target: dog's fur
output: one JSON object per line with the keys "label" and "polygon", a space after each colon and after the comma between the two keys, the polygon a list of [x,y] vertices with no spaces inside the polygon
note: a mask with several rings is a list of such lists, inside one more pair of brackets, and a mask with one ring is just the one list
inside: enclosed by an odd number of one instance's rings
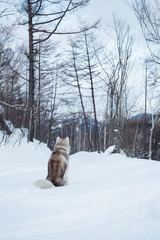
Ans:
{"label": "dog's fur", "polygon": [[38,188],[45,189],[51,188],[55,186],[63,186],[68,184],[68,181],[67,174],[69,162],[68,163],[69,157],[70,146],[69,143],[69,138],[61,139],[63,138],[58,137],[55,144],[54,149],[48,162],[48,174],[45,180],[43,179],[37,180],[35,183],[35,184]]}
{"label": "dog's fur", "polygon": [[48,174],[46,178],[48,180],[53,183],[56,187],[59,186],[63,186],[68,184],[67,173],[68,168],[69,152],[70,151],[69,138],[61,139],[63,138],[58,137],[55,144],[54,149],[49,160],[48,165]]}

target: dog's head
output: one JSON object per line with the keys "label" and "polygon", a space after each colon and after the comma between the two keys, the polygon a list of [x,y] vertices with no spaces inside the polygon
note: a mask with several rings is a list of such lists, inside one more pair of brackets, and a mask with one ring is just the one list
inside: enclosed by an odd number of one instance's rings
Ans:
{"label": "dog's head", "polygon": [[56,144],[63,143],[61,144],[66,144],[67,145],[68,144],[69,146],[69,138],[68,137],[64,138],[57,137],[56,142]]}
{"label": "dog's head", "polygon": [[55,145],[56,148],[62,148],[67,151],[68,154],[70,150],[69,139],[68,137],[64,138],[57,137]]}

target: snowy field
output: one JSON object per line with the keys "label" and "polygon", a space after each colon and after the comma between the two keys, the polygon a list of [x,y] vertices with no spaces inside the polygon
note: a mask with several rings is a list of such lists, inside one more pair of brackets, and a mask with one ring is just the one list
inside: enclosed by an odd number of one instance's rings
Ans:
{"label": "snowy field", "polygon": [[95,153],[80,152],[70,156],[69,181],[69,186],[43,190],[35,187],[34,182],[39,179],[45,178],[47,174],[47,165],[48,159],[51,153],[45,144],[39,144],[36,142],[27,144],[25,138],[19,146],[19,142],[13,146],[16,134],[13,136],[9,144],[5,146],[1,143],[0,150],[0,240],[101,240],[160,240],[160,163],[155,161],[132,159],[119,154]]}

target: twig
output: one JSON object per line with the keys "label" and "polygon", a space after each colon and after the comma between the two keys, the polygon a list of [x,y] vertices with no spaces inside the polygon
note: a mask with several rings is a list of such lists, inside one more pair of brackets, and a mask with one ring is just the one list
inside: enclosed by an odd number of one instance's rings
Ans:
{"label": "twig", "polygon": [[0,100],[0,103],[4,104],[10,107],[14,107],[12,108],[16,107],[20,107],[25,106],[23,104],[19,104],[11,105]]}

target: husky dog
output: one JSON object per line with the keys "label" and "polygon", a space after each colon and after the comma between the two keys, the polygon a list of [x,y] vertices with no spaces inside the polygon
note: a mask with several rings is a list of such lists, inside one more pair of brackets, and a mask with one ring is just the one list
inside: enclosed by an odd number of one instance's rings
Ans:
{"label": "husky dog", "polygon": [[69,138],[67,137],[64,139],[58,137],[55,144],[54,149],[48,162],[48,174],[46,178],[46,180],[39,180],[35,182],[36,186],[42,189],[51,188],[55,186],[63,186],[68,184],[67,173],[69,162],[68,164],[70,147],[69,142]]}
{"label": "husky dog", "polygon": [[67,185],[68,181],[67,176],[68,164],[70,147],[69,142],[69,138],[61,139],[63,138],[58,137],[55,144],[54,149],[49,160],[48,165],[48,174],[46,178],[46,179],[50,181],[56,186],[62,186]]}

